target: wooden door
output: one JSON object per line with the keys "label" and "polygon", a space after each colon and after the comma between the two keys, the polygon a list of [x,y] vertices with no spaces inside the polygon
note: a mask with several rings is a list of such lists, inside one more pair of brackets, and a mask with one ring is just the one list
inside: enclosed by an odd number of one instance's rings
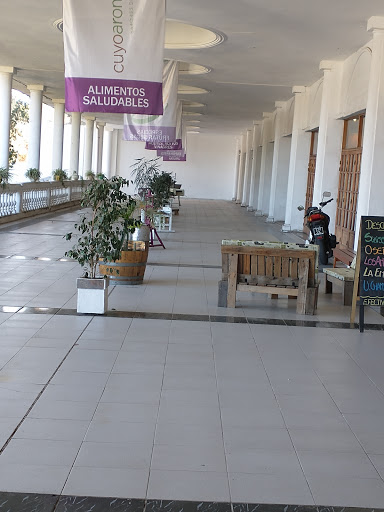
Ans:
{"label": "wooden door", "polygon": [[341,247],[347,247],[353,251],[356,226],[356,215],[359,189],[361,165],[362,147],[365,115],[361,115],[345,120],[344,127],[343,145],[340,162],[335,232],[337,240]]}
{"label": "wooden door", "polygon": [[[316,161],[317,153],[318,130],[314,130],[311,135],[311,141],[309,161],[308,167],[306,195],[305,208],[304,212],[306,212],[307,208],[312,205],[315,176]],[[306,220],[304,220],[303,229],[305,233],[309,234],[309,230],[306,224]]]}

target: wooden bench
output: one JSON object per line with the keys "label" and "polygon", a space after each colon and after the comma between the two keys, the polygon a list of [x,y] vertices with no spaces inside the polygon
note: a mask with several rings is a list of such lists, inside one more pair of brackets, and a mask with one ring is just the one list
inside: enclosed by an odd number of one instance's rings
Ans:
{"label": "wooden bench", "polygon": [[272,298],[276,298],[280,295],[297,298],[296,313],[301,314],[314,314],[317,306],[318,287],[317,274],[317,246],[301,246],[297,244],[276,244],[262,245],[261,242],[251,246],[237,245],[221,245],[222,261],[222,279],[219,283],[219,289],[218,306],[232,308],[236,307],[236,291],[272,294]]}
{"label": "wooden bench", "polygon": [[350,266],[352,262],[356,255],[354,251],[344,246],[337,245],[333,250],[333,258],[334,256],[333,267],[336,268],[337,266],[337,262],[340,261],[345,264],[345,265]]}
{"label": "wooden bench", "polygon": [[345,267],[341,268],[337,267],[331,268],[324,268],[323,272],[325,275],[325,293],[328,294],[332,293],[333,289],[333,285],[341,286],[342,292],[343,304],[349,307],[352,303],[354,282],[356,261],[356,255],[350,263],[350,267]]}

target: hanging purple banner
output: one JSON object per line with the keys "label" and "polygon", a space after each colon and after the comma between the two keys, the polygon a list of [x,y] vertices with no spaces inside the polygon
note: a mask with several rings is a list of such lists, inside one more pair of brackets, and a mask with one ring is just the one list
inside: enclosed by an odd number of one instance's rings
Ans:
{"label": "hanging purple banner", "polygon": [[150,150],[168,150],[173,151],[182,149],[182,140],[180,139],[176,139],[175,141],[171,142],[147,142],[145,148],[145,149]]}
{"label": "hanging purple banner", "polygon": [[162,87],[165,19],[165,0],[80,0],[63,0],[63,27],[66,93],[65,98],[66,110],[70,112],[96,112],[159,115],[163,113]]}

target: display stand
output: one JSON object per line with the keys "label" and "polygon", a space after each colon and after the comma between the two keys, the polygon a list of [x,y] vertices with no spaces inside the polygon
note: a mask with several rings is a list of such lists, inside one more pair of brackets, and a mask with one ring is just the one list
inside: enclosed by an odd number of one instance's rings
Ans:
{"label": "display stand", "polygon": [[359,305],[359,326],[360,332],[364,332],[364,306],[373,306],[380,307],[381,312],[384,305],[384,217],[380,216],[362,216],[360,225],[356,267],[350,323],[354,325],[357,301]]}

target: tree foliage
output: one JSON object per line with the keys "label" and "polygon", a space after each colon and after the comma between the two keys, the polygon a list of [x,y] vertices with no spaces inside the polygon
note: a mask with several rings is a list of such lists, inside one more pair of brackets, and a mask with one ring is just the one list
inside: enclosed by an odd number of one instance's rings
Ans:
{"label": "tree foliage", "polygon": [[[124,242],[128,236],[141,223],[131,218],[131,214],[136,205],[135,200],[123,191],[122,187],[128,186],[129,181],[119,177],[114,177],[108,180],[105,177],[92,181],[84,193],[81,205],[85,208],[90,208],[91,212],[87,215],[83,215],[80,222],[73,225],[79,233],[77,241],[73,248],[64,254],[75,259],[84,267],[86,277],[95,278],[98,264],[101,258],[105,261],[115,261],[120,258]],[[66,240],[72,240],[73,232],[65,234]]]}
{"label": "tree foliage", "polygon": [[14,141],[15,143],[17,137],[21,135],[20,128],[20,124],[25,124],[29,122],[29,105],[21,100],[12,100],[11,107],[10,131],[9,154],[9,166],[11,167],[17,162],[18,153],[14,146]]}

